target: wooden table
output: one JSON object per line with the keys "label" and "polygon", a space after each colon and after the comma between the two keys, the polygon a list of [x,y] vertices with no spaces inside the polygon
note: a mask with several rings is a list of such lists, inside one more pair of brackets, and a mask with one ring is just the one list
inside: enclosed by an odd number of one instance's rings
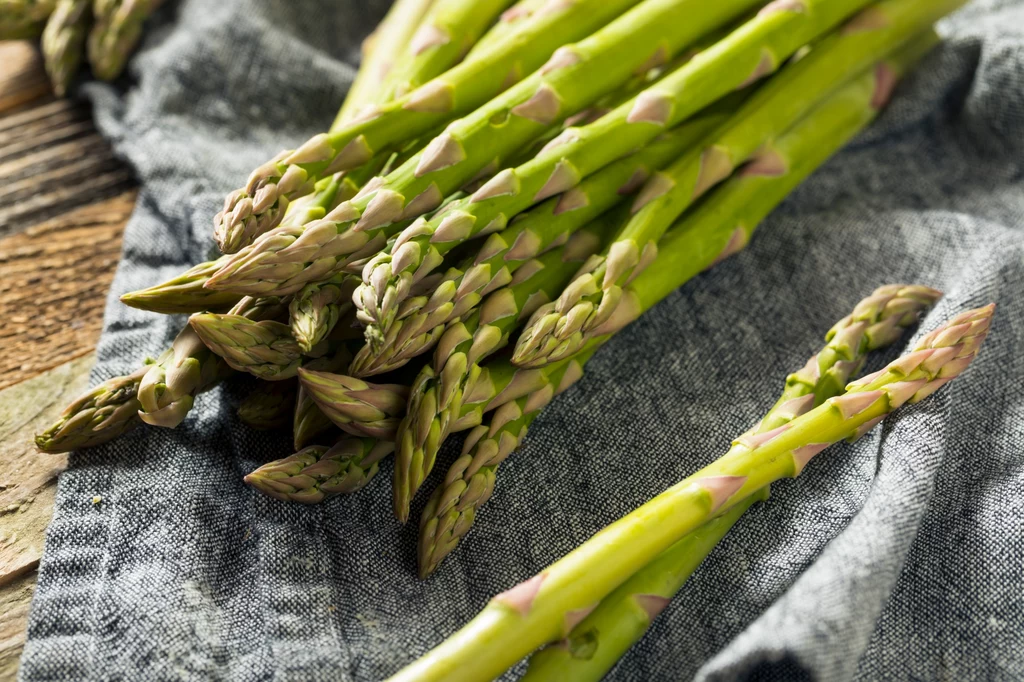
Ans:
{"label": "wooden table", "polygon": [[105,298],[119,258],[122,232],[134,205],[135,193],[131,175],[96,132],[86,104],[52,97],[36,51],[30,43],[0,41],[0,381],[0,680],[14,680],[24,642],[28,613],[47,524],[51,517],[57,478],[68,458],[38,453],[31,436],[54,420],[67,402],[86,388],[101,327]]}

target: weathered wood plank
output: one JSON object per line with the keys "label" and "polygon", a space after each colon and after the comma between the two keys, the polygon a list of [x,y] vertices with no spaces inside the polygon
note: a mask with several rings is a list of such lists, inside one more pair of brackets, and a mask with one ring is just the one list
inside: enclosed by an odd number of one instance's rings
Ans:
{"label": "weathered wood plank", "polygon": [[0,388],[9,386],[92,351],[98,339],[106,297],[120,254],[120,237],[134,204],[134,193],[127,193],[103,202],[81,207],[28,229],[23,233],[0,240],[0,316],[5,322],[0,329],[0,344],[5,348],[0,360]]}
{"label": "weathered wood plank", "polygon": [[35,583],[35,572],[42,552],[45,530],[51,517],[58,474],[66,467],[67,456],[39,453],[33,445],[33,435],[54,421],[67,403],[87,388],[89,371],[94,363],[94,354],[87,355],[0,392],[0,680],[13,679],[24,640],[29,606]]}

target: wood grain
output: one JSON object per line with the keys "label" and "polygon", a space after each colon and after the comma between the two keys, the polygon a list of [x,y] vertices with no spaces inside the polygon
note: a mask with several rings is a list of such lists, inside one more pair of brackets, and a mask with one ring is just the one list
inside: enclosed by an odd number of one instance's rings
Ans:
{"label": "wood grain", "polygon": [[85,104],[52,98],[35,47],[25,42],[0,42],[0,321],[0,506],[0,680],[15,680],[46,529],[52,513],[57,477],[66,464],[67,458],[37,452],[31,438],[59,415],[65,405],[87,387],[109,286],[120,255],[121,236],[136,199],[131,175],[95,130]]}

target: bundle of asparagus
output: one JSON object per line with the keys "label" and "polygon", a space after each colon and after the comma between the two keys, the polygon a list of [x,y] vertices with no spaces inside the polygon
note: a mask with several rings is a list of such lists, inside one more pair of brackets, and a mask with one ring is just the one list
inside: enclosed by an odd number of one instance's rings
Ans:
{"label": "bundle of asparagus", "polygon": [[39,39],[46,69],[55,93],[62,97],[78,73],[82,60],[87,54],[93,75],[104,80],[113,80],[120,75],[140,38],[144,22],[162,4],[163,0],[0,0],[0,40]]}
{"label": "bundle of asparagus", "polygon": [[[214,239],[224,254],[161,284],[122,296],[124,304],[158,313],[191,315],[171,348],[133,374],[108,381],[71,405],[58,422],[36,439],[41,450],[57,452],[104,443],[142,422],[162,428],[180,425],[200,393],[235,371],[264,381],[239,408],[239,418],[254,428],[281,428],[291,420],[296,454],[266,465],[246,476],[247,483],[277,498],[310,503],[363,488],[395,452],[393,495],[396,517],[404,522],[448,435],[467,430],[464,448],[428,501],[420,522],[419,572],[426,577],[459,544],[492,492],[500,464],[516,449],[539,411],[581,377],[585,364],[612,336],[678,287],[744,247],[760,221],[804,179],[865,127],[886,103],[896,83],[938,40],[930,26],[966,0],[521,0],[397,0],[377,31],[364,44],[361,71],[329,129],[255,169],[245,186],[230,193],[214,221]],[[799,379],[786,391],[790,402],[815,394],[817,403],[840,392],[865,352],[892,342],[934,296],[925,289],[882,289],[834,332],[814,379]],[[793,417],[780,407],[764,426]]]}

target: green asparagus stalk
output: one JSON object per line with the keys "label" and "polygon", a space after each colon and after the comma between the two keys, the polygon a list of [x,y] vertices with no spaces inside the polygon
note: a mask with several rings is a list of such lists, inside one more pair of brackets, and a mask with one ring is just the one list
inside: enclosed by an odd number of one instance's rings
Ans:
{"label": "green asparagus stalk", "polygon": [[245,482],[272,497],[285,501],[315,504],[334,496],[353,493],[365,487],[378,472],[380,462],[393,451],[393,443],[372,439],[344,437],[332,447],[311,446],[287,458],[266,464],[244,477]]}
{"label": "green asparagus stalk", "polygon": [[[567,362],[587,357],[618,331],[691,278],[744,247],[758,223],[808,175],[873,119],[892,87],[896,77],[920,57],[923,49],[934,44],[933,34],[919,40],[870,73],[866,73],[828,98],[772,147],[765,147],[745,170],[721,186],[665,236],[659,256],[627,288],[616,314],[597,330],[592,340],[582,345],[578,354],[541,368],[518,368],[504,359],[485,364],[464,389],[460,414],[449,421],[449,434],[481,425],[484,414],[552,384],[551,376]],[[440,443],[432,430],[404,431],[402,437],[414,439],[410,445],[400,440],[396,478],[405,453],[435,452]],[[533,318],[546,313],[542,305]]]}
{"label": "green asparagus stalk", "polygon": [[298,387],[296,381],[284,381],[280,382],[262,382],[256,389],[249,393],[238,408],[238,415],[241,421],[250,427],[259,430],[268,430],[282,428],[292,423]]}
{"label": "green asparagus stalk", "polygon": [[0,0],[0,40],[10,40],[33,39],[41,35],[48,18],[56,8],[57,0]]}
{"label": "green asparagus stalk", "polygon": [[352,309],[352,295],[358,283],[357,279],[350,275],[339,274],[324,282],[308,284],[292,299],[289,306],[291,332],[301,351],[308,354],[316,346],[325,339],[338,323],[342,316]]}
{"label": "green asparagus stalk", "polygon": [[769,490],[767,486],[685,536],[664,553],[602,600],[597,608],[574,627],[566,638],[539,651],[531,657],[527,671],[521,679],[530,682],[569,680],[576,682],[599,682],[633,644],[644,635],[656,616],[669,604],[672,598],[740,518],[753,504],[768,499]]}
{"label": "green asparagus stalk", "polygon": [[380,24],[362,43],[362,62],[343,104],[330,130],[340,129],[359,115],[360,110],[387,102],[382,86],[392,69],[394,53],[409,43],[435,0],[396,0]]}
{"label": "green asparagus stalk", "polygon": [[[919,286],[890,285],[879,288],[855,307],[852,313],[836,324],[828,333],[826,346],[808,361],[805,367],[788,377],[781,397],[764,418],[751,430],[751,434],[774,430],[827,399],[843,392],[851,376],[859,372],[868,353],[895,342],[941,295],[937,290]],[[421,578],[431,574],[443,558],[452,552],[472,527],[479,509],[492,495],[498,466],[519,446],[533,420],[554,395],[552,391],[542,390],[505,404],[495,410],[489,426],[478,426],[467,436],[462,456],[452,464],[442,484],[434,491],[421,517],[419,544],[419,567]],[[579,377],[592,352],[574,358],[576,369],[569,375]],[[549,380],[564,391],[565,365]],[[578,679],[570,675],[561,679]]]}
{"label": "green asparagus stalk", "polygon": [[49,453],[62,453],[98,445],[114,439],[133,428],[140,422],[138,414],[140,406],[137,396],[140,381],[149,368],[143,367],[131,374],[113,378],[88,391],[70,404],[55,423],[34,438],[38,450]]}
{"label": "green asparagus stalk", "polygon": [[97,77],[103,80],[113,80],[119,76],[141,36],[143,24],[148,17],[159,8],[164,0],[93,0],[93,11],[95,22],[88,36],[88,54],[93,73]]}
{"label": "green asparagus stalk", "polygon": [[[314,137],[297,149],[284,152],[254,171],[243,189],[231,194],[225,204],[225,212],[231,212],[233,204],[248,198],[262,197],[253,213],[256,218],[273,222],[273,216],[281,211],[282,201],[291,201],[308,192],[310,183],[329,173],[358,168],[380,154],[479,107],[503,90],[507,82],[518,80],[522,74],[533,72],[545,62],[558,47],[588,35],[639,0],[551,0],[530,20],[524,23],[500,45],[471,61],[465,61],[408,94],[362,114],[348,125]],[[441,200],[431,191],[418,200],[413,199],[409,206],[425,212]],[[371,217],[380,210],[367,211]],[[297,233],[287,243],[294,243]]]}
{"label": "green asparagus stalk", "polygon": [[754,94],[727,124],[709,136],[708,140],[650,179],[633,204],[634,216],[601,258],[594,259],[559,299],[550,314],[538,319],[521,337],[513,361],[524,366],[538,366],[571,353],[579,344],[569,337],[586,339],[592,330],[612,315],[623,288],[657,254],[657,243],[669,226],[704,193],[729,175],[759,149],[793,125],[806,111],[844,82],[963,4],[966,0],[885,0],[865,10],[844,28],[814,46],[808,55],[787,67]]}
{"label": "green asparagus stalk", "polygon": [[238,303],[243,297],[234,293],[204,288],[205,281],[227,262],[227,257],[223,256],[216,260],[202,263],[171,279],[148,288],[127,293],[121,296],[121,302],[133,308],[169,315],[225,310]]}
{"label": "green asparagus stalk", "polygon": [[369,437],[384,441],[394,442],[399,423],[406,412],[406,405],[410,391],[409,386],[400,384],[374,384],[341,374],[314,371],[300,368],[298,372],[302,386],[324,414],[337,426],[347,433],[359,437]]}
{"label": "green asparagus stalk", "polygon": [[[431,272],[440,264],[440,255],[469,238],[505,227],[510,219],[533,204],[572,188],[587,176],[636,149],[724,95],[773,72],[779,63],[865,5],[870,0],[780,0],[765,7],[755,18],[629,102],[590,125],[575,130],[522,167],[502,171],[469,198],[452,205],[451,209],[429,220],[419,221],[407,228],[399,240],[403,245],[391,256],[371,260],[363,274],[365,283],[376,283],[378,308],[386,298],[395,305],[401,302],[400,292],[404,277],[419,278]],[[389,270],[388,278],[372,271],[379,267]],[[390,311],[382,309],[381,316],[386,317]]]}
{"label": "green asparagus stalk", "polygon": [[610,218],[601,226],[584,245],[575,245],[571,242],[565,247],[548,252],[520,268],[508,286],[490,294],[481,306],[463,320],[450,324],[439,341],[432,364],[425,367],[414,381],[407,415],[398,428],[396,464],[394,478],[394,505],[396,517],[403,523],[408,519],[410,502],[433,467],[440,446],[461,414],[464,397],[482,371],[480,364],[507,344],[511,335],[529,315],[531,311],[553,299],[577,269],[579,262],[593,254],[621,222]]}
{"label": "green asparagus stalk", "polygon": [[798,475],[815,455],[843,439],[855,439],[905,403],[920,401],[964,371],[976,354],[987,333],[994,310],[994,305],[961,314],[926,337],[916,351],[899,359],[880,372],[847,387],[847,393],[831,399],[776,430],[737,440],[727,454],[611,525],[535,577],[493,598],[480,614],[442,644],[391,678],[393,682],[443,680],[450,682],[492,679],[535,649],[565,636],[579,620],[592,612],[604,598],[689,533],[775,481]]}
{"label": "green asparagus stalk", "polygon": [[[229,365],[211,351],[192,327],[187,325],[176,338],[171,347],[161,355],[142,378],[138,392],[138,399],[141,405],[139,416],[147,424],[169,428],[178,427],[191,409],[196,395],[230,373]],[[245,299],[236,304],[229,316],[254,324],[261,320],[271,319],[282,314],[285,308],[279,299],[267,298],[263,299]]]}
{"label": "green asparagus stalk", "polygon": [[527,21],[549,1],[547,0],[521,0],[501,14],[498,20],[481,38],[472,48],[467,55],[466,60],[472,60],[493,49],[500,46],[520,27],[523,22]]}
{"label": "green asparagus stalk", "polygon": [[77,74],[84,52],[84,45],[91,21],[91,0],[60,0],[48,20],[41,38],[41,47],[44,59],[44,65],[56,95],[64,97],[71,82]]}
{"label": "green asparagus stalk", "polygon": [[399,58],[384,84],[385,101],[401,97],[440,75],[459,62],[509,4],[511,0],[435,0],[419,28],[406,45],[402,45]]}
{"label": "green asparagus stalk", "polygon": [[[682,153],[729,116],[731,100],[722,106],[714,106],[661,136],[640,151],[608,166],[565,194],[547,200],[521,216],[505,229],[486,238],[477,256],[468,259],[458,268],[452,268],[443,276],[442,285],[422,296],[408,296],[398,305],[391,303],[387,295],[378,309],[376,288],[365,284],[358,288],[354,298],[360,301],[358,319],[365,325],[368,342],[367,357],[386,360],[387,356],[412,357],[434,345],[438,327],[475,309],[487,293],[508,282],[519,267],[599,217],[639,189],[646,178]],[[395,293],[414,285],[410,276]],[[363,364],[357,355],[353,368],[360,372]],[[392,309],[394,313],[388,316],[380,315],[380,308]],[[386,268],[374,269],[373,275],[387,274]]]}
{"label": "green asparagus stalk", "polygon": [[[308,446],[317,442],[323,437],[332,432],[337,430],[333,423],[319,408],[300,383],[296,401],[293,419],[293,445],[296,451],[301,450]],[[335,371],[343,371],[344,367],[340,367]]]}

